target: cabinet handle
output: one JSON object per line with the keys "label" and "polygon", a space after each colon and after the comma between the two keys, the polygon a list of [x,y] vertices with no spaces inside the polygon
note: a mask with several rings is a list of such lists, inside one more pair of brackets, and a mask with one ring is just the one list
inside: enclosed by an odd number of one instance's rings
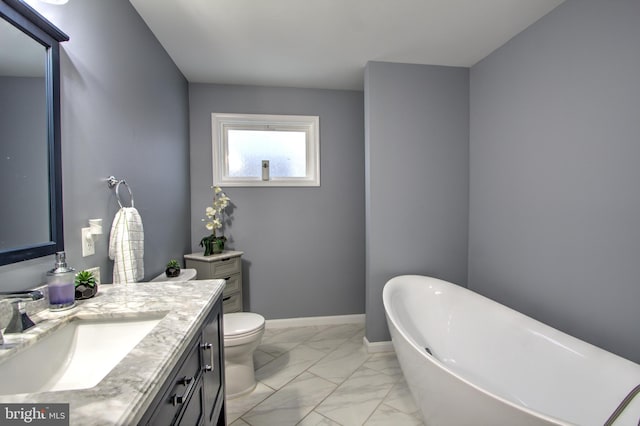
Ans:
{"label": "cabinet handle", "polygon": [[188,398],[190,394],[195,383],[194,378],[184,376],[178,383],[182,385],[187,387],[183,395],[178,396],[174,394],[172,397],[172,403],[174,406],[179,404],[183,404]]}
{"label": "cabinet handle", "polygon": [[231,277],[229,276],[230,277],[225,277],[224,280],[226,281],[230,280]]}
{"label": "cabinet handle", "polygon": [[223,298],[223,302],[231,299],[232,296],[228,296]]}
{"label": "cabinet handle", "polygon": [[210,352],[210,364],[205,364],[203,368],[204,372],[210,372],[214,370],[214,356],[213,345],[210,343],[204,342],[201,346],[203,350],[209,350]]}

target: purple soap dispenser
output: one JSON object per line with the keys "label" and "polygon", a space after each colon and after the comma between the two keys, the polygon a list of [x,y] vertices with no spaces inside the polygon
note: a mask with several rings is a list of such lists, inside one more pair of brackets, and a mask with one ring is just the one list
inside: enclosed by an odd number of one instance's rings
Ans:
{"label": "purple soap dispenser", "polygon": [[64,251],[56,253],[56,260],[54,269],[47,272],[47,283],[49,298],[49,309],[53,311],[58,311],[72,308],[75,304],[75,287],[74,283],[75,277],[75,270],[67,266],[66,259],[66,253]]}

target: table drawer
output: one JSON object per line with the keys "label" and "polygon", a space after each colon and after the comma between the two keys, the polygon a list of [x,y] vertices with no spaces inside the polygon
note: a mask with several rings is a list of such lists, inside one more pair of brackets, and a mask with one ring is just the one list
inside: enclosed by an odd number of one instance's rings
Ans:
{"label": "table drawer", "polygon": [[214,262],[210,263],[210,270],[211,278],[214,279],[222,278],[225,279],[231,275],[241,272],[241,257],[235,257],[233,258],[224,259]]}
{"label": "table drawer", "polygon": [[226,283],[223,292],[223,296],[227,296],[240,291],[242,285],[241,274],[235,274],[225,278]]}
{"label": "table drawer", "polygon": [[241,293],[236,293],[229,296],[223,296],[223,313],[242,312],[242,300]]}

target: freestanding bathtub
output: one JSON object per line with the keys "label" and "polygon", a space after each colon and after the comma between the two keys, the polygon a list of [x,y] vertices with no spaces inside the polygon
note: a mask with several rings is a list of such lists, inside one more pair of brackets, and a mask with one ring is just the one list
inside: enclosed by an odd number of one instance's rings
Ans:
{"label": "freestanding bathtub", "polygon": [[[640,382],[640,365],[570,336],[469,290],[448,282],[424,276],[406,275],[391,279],[383,289],[383,301],[394,348],[408,385],[427,426],[482,425],[604,425],[620,404]],[[612,425],[638,425],[640,420],[640,395],[636,395]]]}

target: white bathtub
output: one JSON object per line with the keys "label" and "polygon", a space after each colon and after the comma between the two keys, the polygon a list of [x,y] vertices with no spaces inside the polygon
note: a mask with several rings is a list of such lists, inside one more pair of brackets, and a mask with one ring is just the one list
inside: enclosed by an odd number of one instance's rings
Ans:
{"label": "white bathtub", "polygon": [[[629,392],[640,383],[640,365],[620,357],[568,335],[462,287],[431,277],[408,275],[391,279],[383,289],[383,301],[393,344],[405,378],[428,426],[481,425],[603,425]],[[640,394],[631,401],[613,425],[638,425],[640,420]]]}

